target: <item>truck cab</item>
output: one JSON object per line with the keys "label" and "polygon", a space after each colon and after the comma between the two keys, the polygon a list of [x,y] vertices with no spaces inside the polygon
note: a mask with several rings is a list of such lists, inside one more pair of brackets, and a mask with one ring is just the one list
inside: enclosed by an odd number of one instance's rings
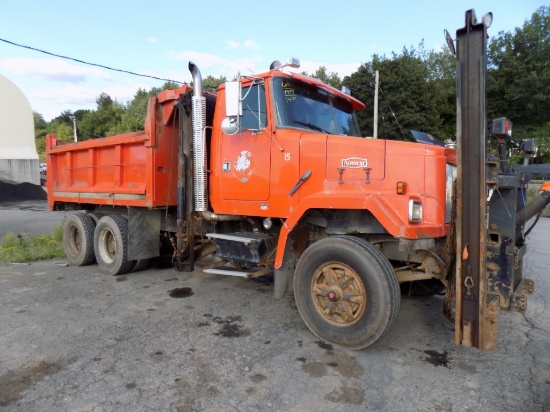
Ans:
{"label": "truck cab", "polygon": [[[288,234],[299,224],[306,225],[314,237],[353,233],[376,238],[379,248],[383,250],[385,238],[390,243],[406,240],[406,250],[415,250],[415,241],[424,249],[436,247],[435,239],[446,236],[450,217],[452,184],[456,169],[456,150],[440,146],[362,137],[357,123],[356,112],[365,108],[364,104],[347,94],[310,77],[275,69],[268,72],[221,86],[218,92],[210,154],[209,201],[215,213],[221,215],[244,215],[268,219],[280,229],[274,268],[282,266]],[[401,260],[411,259],[398,253],[398,248],[387,246]],[[225,108],[239,106],[232,113]]]}

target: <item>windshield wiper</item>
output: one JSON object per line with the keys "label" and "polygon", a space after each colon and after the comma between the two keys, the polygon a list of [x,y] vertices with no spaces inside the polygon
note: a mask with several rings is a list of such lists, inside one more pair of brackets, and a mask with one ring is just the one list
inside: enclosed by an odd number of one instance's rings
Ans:
{"label": "windshield wiper", "polygon": [[330,132],[322,128],[321,127],[308,122],[304,122],[296,120],[293,122],[307,127],[311,129],[319,131],[324,133],[331,134]]}

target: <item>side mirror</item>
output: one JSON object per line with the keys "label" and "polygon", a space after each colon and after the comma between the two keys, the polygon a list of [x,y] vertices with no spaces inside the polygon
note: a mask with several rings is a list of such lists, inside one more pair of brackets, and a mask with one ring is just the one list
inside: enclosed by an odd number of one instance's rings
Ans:
{"label": "side mirror", "polygon": [[233,117],[242,116],[242,101],[241,90],[242,90],[240,81],[231,81],[225,83],[225,92],[226,114],[227,117]]}
{"label": "side mirror", "polygon": [[242,103],[241,90],[242,90],[240,81],[231,81],[225,83],[225,95],[226,117],[222,122],[221,127],[224,133],[231,135],[237,133],[239,129],[239,117],[242,116]]}
{"label": "side mirror", "polygon": [[229,116],[224,118],[221,124],[221,128],[224,133],[230,135],[236,134],[239,130],[238,117],[229,117]]}

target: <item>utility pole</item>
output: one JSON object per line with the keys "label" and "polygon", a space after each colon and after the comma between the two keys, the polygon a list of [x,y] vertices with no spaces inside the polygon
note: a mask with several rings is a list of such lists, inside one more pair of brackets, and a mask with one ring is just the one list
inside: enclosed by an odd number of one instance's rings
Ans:
{"label": "utility pole", "polygon": [[373,134],[373,138],[377,139],[378,125],[378,100],[379,78],[379,72],[377,69],[375,72],[375,86],[374,107],[374,117]]}
{"label": "utility pole", "polygon": [[76,120],[75,116],[70,116],[71,121],[72,119],[73,125],[73,130],[74,142],[77,142],[77,137],[76,124]]}

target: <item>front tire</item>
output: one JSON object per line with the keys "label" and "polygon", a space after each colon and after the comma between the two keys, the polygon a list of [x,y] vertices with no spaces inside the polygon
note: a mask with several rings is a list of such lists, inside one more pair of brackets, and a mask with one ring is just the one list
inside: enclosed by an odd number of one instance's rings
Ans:
{"label": "front tire", "polygon": [[322,339],[350,349],[362,349],[372,344],[382,336],[393,322],[398,312],[400,304],[400,290],[397,278],[389,261],[370,243],[362,239],[351,236],[334,236],[314,242],[304,253],[297,264],[294,281],[295,300],[302,319],[313,333]]}
{"label": "front tire", "polygon": [[63,245],[66,257],[70,264],[74,266],[82,266],[89,265],[95,262],[94,247],[94,232],[95,222],[86,214],[79,212],[66,217],[63,228]]}
{"label": "front tire", "polygon": [[128,239],[127,220],[120,216],[114,215],[101,217],[97,223],[94,235],[94,248],[96,259],[100,268],[104,273],[112,275],[118,275],[128,272],[132,266],[132,261],[127,260]]}

